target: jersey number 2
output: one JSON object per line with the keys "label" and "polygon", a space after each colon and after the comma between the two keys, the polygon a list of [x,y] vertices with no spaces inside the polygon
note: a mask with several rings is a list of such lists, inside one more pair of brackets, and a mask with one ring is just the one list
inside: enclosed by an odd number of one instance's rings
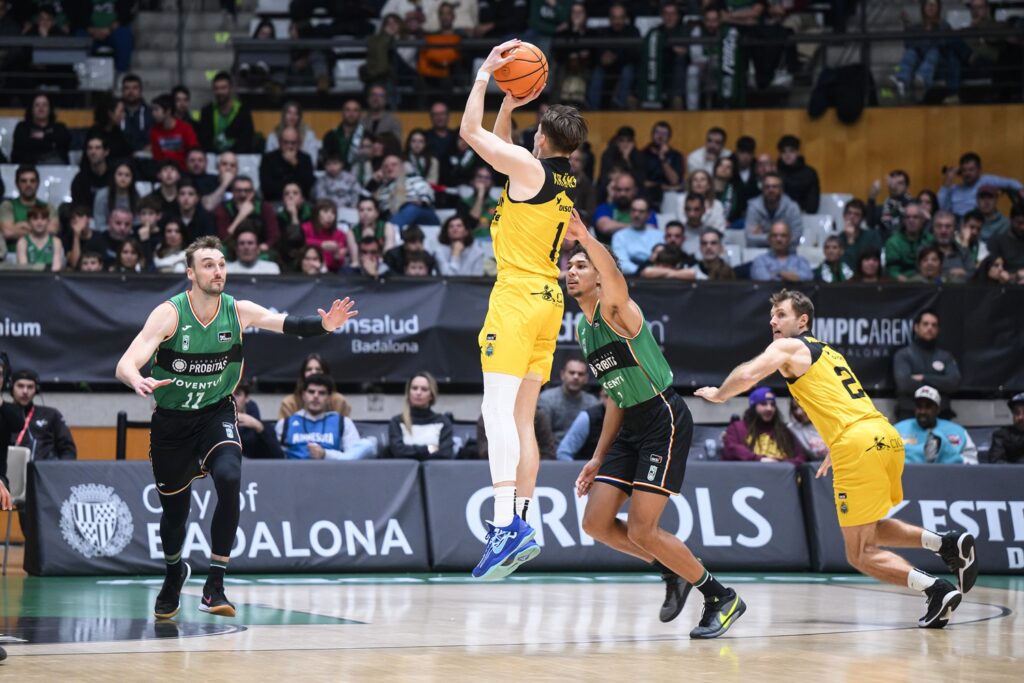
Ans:
{"label": "jersey number 2", "polygon": [[865,397],[865,393],[862,388],[858,385],[856,379],[848,368],[841,366],[834,367],[835,375],[842,377],[848,375],[847,379],[841,381],[852,399],[857,399]]}
{"label": "jersey number 2", "polygon": [[552,243],[552,248],[549,255],[549,259],[554,263],[557,259],[561,237],[566,223],[561,222],[557,225],[555,237]]}

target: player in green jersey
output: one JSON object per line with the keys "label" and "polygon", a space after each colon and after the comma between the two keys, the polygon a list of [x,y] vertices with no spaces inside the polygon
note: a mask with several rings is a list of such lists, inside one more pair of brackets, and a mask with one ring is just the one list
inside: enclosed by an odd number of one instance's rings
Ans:
{"label": "player in green jersey", "polygon": [[[724,587],[704,567],[681,540],[658,526],[669,495],[680,494],[693,430],[693,422],[684,400],[672,389],[672,371],[645,322],[643,312],[630,297],[627,283],[610,252],[591,235],[574,209],[566,236],[579,242],[571,255],[566,282],[568,294],[575,298],[584,314],[577,326],[577,339],[593,373],[610,398],[594,456],[584,467],[576,482],[577,496],[589,495],[582,528],[591,536],[617,550],[669,569],[705,595],[704,611],[699,625],[690,632],[691,638],[713,638],[724,634],[747,608],[734,590]],[[685,599],[684,591],[673,602],[670,585],[661,619],[675,618]],[[616,517],[629,497],[632,502],[626,524]],[[678,604],[674,614],[665,614],[670,602]]]}
{"label": "player in green jersey", "polygon": [[[211,564],[199,610],[223,616],[235,616],[235,607],[225,597],[223,580],[238,525],[241,451],[233,392],[243,373],[242,334],[249,327],[304,336],[324,335],[341,327],[357,314],[350,299],[335,300],[329,310],[318,309],[318,316],[299,317],[272,312],[250,301],[238,301],[225,293],[226,267],[219,240],[213,236],[197,239],[186,251],[187,275],[192,288],[158,305],[117,365],[116,377],[142,397],[152,394],[157,405],[152,419],[150,457],[162,506],[160,533],[166,564],[166,578],[153,610],[157,618],[170,619],[180,610],[180,592],[191,573],[191,567],[181,558],[190,506],[190,485],[195,479],[212,475],[218,498],[211,525]],[[139,369],[152,364],[151,376],[144,378]]]}

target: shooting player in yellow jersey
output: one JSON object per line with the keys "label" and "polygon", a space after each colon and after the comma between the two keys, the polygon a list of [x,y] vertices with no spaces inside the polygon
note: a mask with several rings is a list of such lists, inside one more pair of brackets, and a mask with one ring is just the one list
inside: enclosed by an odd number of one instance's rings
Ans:
{"label": "shooting player in yellow jersey", "polygon": [[[973,587],[978,573],[973,535],[954,531],[941,535],[886,516],[892,507],[903,501],[901,478],[904,462],[904,447],[898,433],[872,403],[842,355],[810,334],[814,313],[813,303],[802,292],[782,290],[771,296],[771,326],[774,340],[762,354],[733,370],[720,387],[705,387],[694,393],[716,404],[742,393],[778,370],[787,382],[793,399],[798,401],[831,450],[816,474],[824,477],[830,466],[834,469],[833,487],[839,522],[843,534],[848,562],[857,570],[878,580],[924,592],[927,598],[927,612],[918,622],[923,628],[943,628],[967,591]],[[903,557],[881,548],[926,548],[940,555],[959,582],[959,590],[950,583],[912,567]]]}
{"label": "shooting player in yellow jersey", "polygon": [[541,119],[531,152],[511,142],[511,111],[537,98],[543,86],[522,99],[506,94],[492,131],[482,128],[485,92],[491,73],[515,57],[502,55],[520,43],[515,39],[495,47],[481,66],[466,105],[460,128],[460,135],[486,163],[508,178],[490,227],[498,270],[479,340],[484,387],[481,410],[490,447],[489,460],[494,490],[494,516],[488,531],[484,556],[473,572],[475,578],[496,579],[506,576],[541,551],[532,539],[536,531],[524,522],[539,467],[539,454],[534,431],[534,415],[541,386],[550,376],[557,337],[563,320],[564,302],[558,282],[560,249],[573,206],[577,182],[567,158],[587,138],[587,125],[576,108],[552,105]]}

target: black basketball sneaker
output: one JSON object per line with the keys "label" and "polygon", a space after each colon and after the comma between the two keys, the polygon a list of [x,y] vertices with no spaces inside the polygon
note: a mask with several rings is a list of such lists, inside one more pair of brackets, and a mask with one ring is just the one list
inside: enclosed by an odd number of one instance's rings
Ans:
{"label": "black basketball sneaker", "polygon": [[946,626],[952,613],[959,605],[962,599],[962,593],[946,580],[942,579],[937,579],[934,584],[925,590],[927,598],[927,612],[919,621],[919,627],[924,628],[931,628],[940,629]]}
{"label": "black basketball sneaker", "polygon": [[176,575],[168,573],[162,587],[155,601],[154,614],[157,619],[170,619],[177,615],[180,608],[180,597],[182,588],[191,576],[191,569],[189,564],[182,559],[180,568]]}
{"label": "black basketball sneaker", "polygon": [[228,601],[225,594],[223,584],[211,585],[208,582],[204,587],[203,594],[199,607],[200,611],[220,616],[228,617],[232,617],[236,616],[236,610],[234,605]]}
{"label": "black basketball sneaker", "polygon": [[976,582],[978,571],[975,548],[975,539],[970,533],[953,531],[943,535],[941,549],[938,553],[953,574],[957,576],[960,590],[964,594],[971,590]]}
{"label": "black basketball sneaker", "polygon": [[690,633],[691,639],[709,639],[716,638],[724,634],[746,610],[746,605],[734,590],[730,588],[727,595],[721,598],[710,598],[705,600],[703,612],[700,622]]}
{"label": "black basketball sneaker", "polygon": [[692,585],[668,569],[664,569],[660,575],[666,586],[665,598],[660,610],[660,621],[666,623],[675,619],[681,612],[685,604]]}

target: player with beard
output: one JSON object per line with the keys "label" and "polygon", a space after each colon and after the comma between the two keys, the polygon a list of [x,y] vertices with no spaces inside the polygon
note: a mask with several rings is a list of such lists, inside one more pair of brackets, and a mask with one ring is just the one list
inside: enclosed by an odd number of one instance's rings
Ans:
{"label": "player with beard", "polygon": [[[778,371],[787,382],[792,397],[797,400],[829,448],[829,454],[816,472],[819,479],[834,467],[833,487],[837,512],[849,563],[857,570],[880,581],[917,590],[925,594],[928,608],[918,623],[921,628],[943,628],[967,591],[973,587],[978,572],[973,535],[954,531],[941,535],[886,516],[894,506],[903,502],[902,478],[905,456],[901,436],[877,410],[841,353],[810,335],[815,306],[804,293],[782,289],[770,298],[773,341],[762,354],[733,370],[720,387],[701,387],[695,394],[717,404],[744,392]],[[959,582],[959,590],[949,582],[916,569],[904,558],[884,548],[925,548],[939,554]]]}
{"label": "player with beard", "polygon": [[[673,373],[638,306],[630,297],[627,283],[610,252],[587,230],[574,209],[566,236],[578,242],[570,257],[566,283],[568,294],[577,300],[583,313],[575,331],[585,358],[609,397],[599,441],[592,458],[584,467],[576,482],[577,496],[589,495],[582,526],[588,535],[613,548],[651,563],[668,574],[666,599],[660,614],[662,621],[672,621],[682,609],[691,584],[706,598],[700,623],[689,633],[692,639],[710,639],[723,635],[747,609],[735,591],[716,580],[680,539],[658,526],[669,496],[680,494],[693,433],[693,421],[685,402],[672,388]],[[617,516],[628,498],[632,499],[627,523],[622,522]]]}
{"label": "player with beard", "polygon": [[[242,331],[249,327],[307,337],[327,334],[345,325],[356,314],[351,299],[335,300],[328,312],[318,308],[318,315],[301,317],[272,312],[252,302],[237,300],[225,293],[226,267],[219,240],[209,235],[193,242],[186,251],[187,275],[193,287],[156,307],[117,365],[116,377],[142,397],[152,394],[157,404],[151,423],[150,458],[162,507],[160,534],[166,565],[166,578],[154,606],[157,619],[170,619],[180,611],[180,591],[191,574],[191,567],[181,559],[190,507],[190,483],[211,474],[218,494],[211,527],[211,563],[199,610],[213,614],[234,617],[236,608],[225,597],[223,581],[238,524],[241,451],[233,392],[243,374]],[[144,378],[139,369],[152,363],[151,375]]]}

